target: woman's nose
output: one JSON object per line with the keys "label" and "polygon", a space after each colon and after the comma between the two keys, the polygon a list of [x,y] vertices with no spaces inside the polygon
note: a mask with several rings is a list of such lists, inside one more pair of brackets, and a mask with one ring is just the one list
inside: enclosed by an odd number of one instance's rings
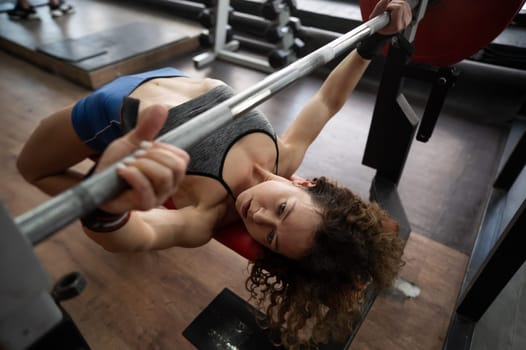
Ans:
{"label": "woman's nose", "polygon": [[259,224],[265,225],[272,224],[272,218],[267,211],[263,208],[259,208],[258,210],[254,212],[252,216],[253,218],[254,223]]}

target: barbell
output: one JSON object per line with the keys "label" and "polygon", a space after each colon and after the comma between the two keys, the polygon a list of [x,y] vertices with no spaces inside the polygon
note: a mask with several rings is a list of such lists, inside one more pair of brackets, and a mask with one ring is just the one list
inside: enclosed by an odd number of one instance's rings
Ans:
{"label": "barbell", "polygon": [[[412,57],[414,61],[440,65],[450,65],[468,57],[484,47],[504,29],[520,9],[525,0],[510,0],[503,2],[492,0],[472,0],[469,5],[465,1],[447,0],[422,1],[409,0],[411,7],[420,13],[417,18],[419,28],[414,37],[415,52]],[[359,41],[381,29],[389,23],[389,14],[386,12],[365,22],[339,37],[286,67],[271,74],[254,86],[230,98],[159,138],[159,142],[166,142],[185,149],[208,135],[218,128],[225,125],[306,75],[357,45]],[[105,202],[123,191],[127,186],[118,176],[116,170],[118,162],[112,166],[35,208],[15,218],[15,223],[21,234],[28,238],[32,244],[36,244],[77,219],[86,215]],[[378,0],[359,0],[363,17],[367,19]],[[492,20],[483,22],[484,16]]]}
{"label": "barbell", "polygon": [[[235,95],[159,138],[158,141],[172,144],[180,148],[185,149],[269,98],[301,78],[354,46],[361,40],[389,24],[389,16],[387,12],[367,21],[354,29],[288,66],[268,76],[253,87]],[[117,175],[116,168],[120,161],[112,166],[54,197],[37,207],[15,218],[15,223],[21,234],[28,238],[32,244],[36,244],[44,240],[49,236],[77,219],[90,213],[100,205],[122,192],[127,186],[123,180]]]}

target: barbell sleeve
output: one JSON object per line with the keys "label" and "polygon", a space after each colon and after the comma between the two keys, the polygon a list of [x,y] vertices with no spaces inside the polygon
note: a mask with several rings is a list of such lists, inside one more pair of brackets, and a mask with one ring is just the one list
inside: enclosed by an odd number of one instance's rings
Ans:
{"label": "barbell sleeve", "polygon": [[[158,141],[169,143],[183,149],[186,149],[212,132],[230,122],[243,113],[260,104],[275,94],[320,66],[327,63],[345,51],[354,47],[359,41],[385,27],[390,22],[389,14],[386,12],[367,21],[345,34],[282,69],[271,74],[251,88],[235,95],[157,139]],[[116,168],[122,160],[98,173],[31,210],[15,218],[15,222],[20,232],[34,245],[44,240],[52,234],[76,220],[88,214],[100,205],[113,198],[127,188],[127,184],[117,175]]]}

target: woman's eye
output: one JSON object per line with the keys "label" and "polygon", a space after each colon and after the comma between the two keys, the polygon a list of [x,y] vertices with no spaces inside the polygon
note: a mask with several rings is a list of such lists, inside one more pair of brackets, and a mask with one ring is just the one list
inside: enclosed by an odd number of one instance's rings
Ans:
{"label": "woman's eye", "polygon": [[275,235],[275,231],[273,229],[272,232],[271,230],[267,236],[267,244],[270,245],[271,245],[271,244],[273,240]]}
{"label": "woman's eye", "polygon": [[284,202],[280,204],[279,203],[278,209],[278,213],[279,215],[283,214],[284,210],[285,212],[286,207],[286,203]]}

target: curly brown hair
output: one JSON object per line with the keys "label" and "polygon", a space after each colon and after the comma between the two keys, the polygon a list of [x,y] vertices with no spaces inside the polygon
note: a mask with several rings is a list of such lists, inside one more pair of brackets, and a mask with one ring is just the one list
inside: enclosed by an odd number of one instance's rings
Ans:
{"label": "curly brown hair", "polygon": [[332,340],[342,341],[352,333],[354,321],[359,314],[366,288],[370,286],[380,289],[390,286],[403,263],[401,259],[405,242],[398,237],[398,225],[375,202],[366,202],[346,188],[340,186],[324,177],[314,179],[316,186],[306,188],[321,211],[322,221],[315,234],[314,244],[310,252],[299,260],[293,260],[264,248],[260,257],[251,263],[251,271],[246,283],[246,287],[257,307],[266,314],[264,322],[277,338],[276,343],[289,348],[296,348],[302,345],[309,347]]}

